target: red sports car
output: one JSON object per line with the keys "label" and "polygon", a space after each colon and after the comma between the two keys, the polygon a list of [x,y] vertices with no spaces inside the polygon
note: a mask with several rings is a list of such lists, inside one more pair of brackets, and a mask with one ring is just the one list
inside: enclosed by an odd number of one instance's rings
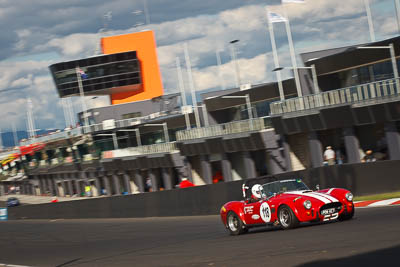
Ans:
{"label": "red sports car", "polygon": [[243,195],[246,200],[227,202],[221,209],[220,214],[223,223],[232,235],[238,235],[246,232],[251,227],[271,225],[279,225],[284,229],[288,229],[296,227],[300,222],[329,221],[334,219],[345,220],[351,219],[354,215],[353,196],[351,192],[345,189],[333,188],[315,191],[310,190],[300,179],[292,179],[271,182],[263,184],[254,184],[250,186],[247,184],[243,184]]}

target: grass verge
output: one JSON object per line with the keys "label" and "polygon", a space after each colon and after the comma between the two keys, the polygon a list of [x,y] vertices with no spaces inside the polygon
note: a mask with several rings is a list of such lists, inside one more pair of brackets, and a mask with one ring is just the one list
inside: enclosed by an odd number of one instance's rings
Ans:
{"label": "grass verge", "polygon": [[394,198],[400,198],[400,192],[393,192],[391,193],[387,193],[370,195],[362,196],[356,196],[354,197],[354,201],[359,201],[376,200],[384,200]]}

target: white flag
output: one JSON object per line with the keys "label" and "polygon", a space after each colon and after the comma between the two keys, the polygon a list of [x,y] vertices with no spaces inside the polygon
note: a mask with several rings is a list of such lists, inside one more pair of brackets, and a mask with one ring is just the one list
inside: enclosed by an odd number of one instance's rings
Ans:
{"label": "white flag", "polygon": [[272,12],[268,12],[268,18],[270,22],[271,23],[282,22],[286,22],[287,20],[286,18],[282,16],[277,13]]}
{"label": "white flag", "polygon": [[305,3],[305,0],[282,0],[282,3]]}

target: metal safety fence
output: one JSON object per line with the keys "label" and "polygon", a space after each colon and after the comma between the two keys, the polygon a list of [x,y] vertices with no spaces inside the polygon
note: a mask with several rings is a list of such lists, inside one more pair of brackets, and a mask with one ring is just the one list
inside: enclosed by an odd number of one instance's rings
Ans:
{"label": "metal safety fence", "polygon": [[272,127],[269,117],[254,118],[256,119],[244,120],[238,121],[215,125],[207,127],[197,128],[186,130],[178,131],[176,134],[177,141],[209,137],[219,136],[252,131],[259,131],[268,128]]}
{"label": "metal safety fence", "polygon": [[271,115],[275,115],[293,112],[303,111],[338,105],[352,104],[375,101],[390,99],[400,97],[400,84],[399,79],[390,79],[341,89],[324,92],[317,94],[311,95],[274,102],[270,104]]}

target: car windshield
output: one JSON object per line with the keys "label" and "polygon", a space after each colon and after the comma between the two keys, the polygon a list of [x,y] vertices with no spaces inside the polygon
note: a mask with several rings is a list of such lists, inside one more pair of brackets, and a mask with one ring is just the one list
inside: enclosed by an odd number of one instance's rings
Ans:
{"label": "car windshield", "polygon": [[290,179],[292,180],[287,180],[277,181],[265,184],[263,186],[264,193],[269,197],[276,193],[276,194],[279,193],[291,191],[299,191],[310,190],[302,181],[301,179]]}
{"label": "car windshield", "polygon": [[15,198],[8,198],[8,201],[14,201],[18,199]]}

